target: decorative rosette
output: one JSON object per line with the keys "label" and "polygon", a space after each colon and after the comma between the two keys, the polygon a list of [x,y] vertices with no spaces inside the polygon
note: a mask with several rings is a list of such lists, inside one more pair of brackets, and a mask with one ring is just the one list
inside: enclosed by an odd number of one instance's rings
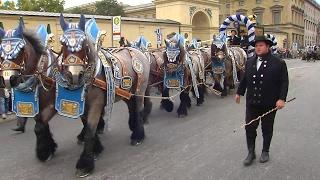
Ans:
{"label": "decorative rosette", "polygon": [[86,38],[86,36],[84,32],[80,30],[74,29],[69,29],[71,30],[66,30],[62,36],[60,37],[60,41],[61,43],[66,45],[67,46],[69,51],[74,52],[78,52],[82,49],[83,43]]}

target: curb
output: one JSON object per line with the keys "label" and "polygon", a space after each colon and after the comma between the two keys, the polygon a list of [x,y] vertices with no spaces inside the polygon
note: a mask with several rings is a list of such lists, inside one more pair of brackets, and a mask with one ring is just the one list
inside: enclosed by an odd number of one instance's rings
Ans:
{"label": "curb", "polygon": [[15,120],[16,120],[16,115],[14,114],[10,114],[12,115],[7,115],[7,118],[6,119],[0,118],[0,124],[8,122]]}

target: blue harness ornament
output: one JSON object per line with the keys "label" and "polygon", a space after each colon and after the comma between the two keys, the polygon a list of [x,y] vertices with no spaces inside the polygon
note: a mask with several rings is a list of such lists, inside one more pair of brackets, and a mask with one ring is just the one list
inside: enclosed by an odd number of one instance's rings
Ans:
{"label": "blue harness ornament", "polygon": [[180,65],[176,70],[171,72],[169,71],[168,71],[167,67],[165,67],[164,80],[164,86],[168,88],[174,88],[172,89],[181,88],[184,86],[184,66],[182,65]]}
{"label": "blue harness ornament", "polygon": [[39,113],[39,109],[38,86],[33,90],[29,91],[22,91],[18,90],[15,88],[12,89],[12,104],[13,112],[15,112],[18,117],[34,117]]}
{"label": "blue harness ornament", "polygon": [[60,115],[76,119],[80,117],[84,113],[85,99],[85,86],[83,86],[79,88],[74,90],[70,90],[56,83],[56,95],[55,108]]}

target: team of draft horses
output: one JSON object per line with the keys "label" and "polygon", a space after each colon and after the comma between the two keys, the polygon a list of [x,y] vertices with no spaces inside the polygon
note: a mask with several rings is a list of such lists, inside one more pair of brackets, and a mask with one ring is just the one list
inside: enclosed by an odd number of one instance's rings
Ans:
{"label": "team of draft horses", "polygon": [[[50,129],[49,122],[56,113],[70,118],[81,118],[84,127],[78,136],[78,141],[83,143],[83,150],[76,164],[76,177],[86,177],[93,171],[96,157],[104,150],[99,138],[97,129],[98,125],[103,124],[105,119],[107,124],[111,117],[113,103],[122,100],[127,104],[129,112],[129,127],[131,131],[131,145],[136,146],[142,143],[145,137],[144,125],[147,121],[152,107],[150,90],[153,86],[162,93],[161,105],[166,111],[170,112],[174,110],[172,98],[179,96],[181,101],[177,111],[179,117],[186,116],[191,105],[190,91],[195,95],[197,105],[203,104],[206,89],[225,97],[230,89],[234,88],[243,71],[246,58],[246,54],[241,48],[233,47],[227,47],[225,43],[217,38],[213,42],[211,48],[191,47],[184,47],[184,38],[180,35],[175,33],[169,34],[165,40],[166,48],[149,50],[143,37],[130,47],[112,48],[102,48],[101,43],[102,39],[97,34],[94,28],[98,28],[92,18],[89,26],[83,14],[78,23],[67,23],[61,13],[60,22],[63,33],[60,38],[61,50],[58,54],[54,52],[48,43],[51,39],[42,31],[35,32],[26,29],[21,19],[16,29],[6,30],[0,29],[1,44],[0,48],[1,56],[1,64],[0,71],[2,80],[6,88],[12,89],[12,103],[14,112],[21,118],[34,117],[36,122],[34,130],[36,137],[36,155],[39,160],[44,162],[52,158],[57,146]],[[175,95],[170,95],[171,89],[176,89],[179,93]]]}

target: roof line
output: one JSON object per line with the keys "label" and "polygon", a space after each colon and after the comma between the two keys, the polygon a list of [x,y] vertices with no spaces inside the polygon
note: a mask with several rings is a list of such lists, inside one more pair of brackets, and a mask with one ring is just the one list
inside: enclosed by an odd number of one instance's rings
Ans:
{"label": "roof line", "polygon": [[[0,15],[10,15],[29,16],[34,16],[53,17],[59,17],[60,15],[60,13],[43,12],[29,11],[20,11],[4,10],[0,10]],[[122,17],[122,20],[125,21],[147,22],[152,23],[159,23],[176,24],[180,24],[179,22],[171,20],[155,19],[136,18],[130,17]],[[111,20],[112,18],[112,16],[93,15],[85,15],[86,18],[91,18],[102,19]],[[77,14],[63,13],[65,17],[74,18],[76,18],[80,17],[80,14]]]}

